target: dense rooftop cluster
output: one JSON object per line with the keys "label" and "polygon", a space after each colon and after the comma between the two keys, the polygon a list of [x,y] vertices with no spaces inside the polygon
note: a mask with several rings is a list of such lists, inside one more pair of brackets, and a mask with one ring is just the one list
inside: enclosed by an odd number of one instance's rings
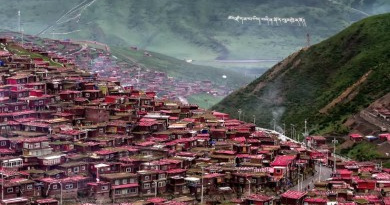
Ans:
{"label": "dense rooftop cluster", "polygon": [[[51,205],[63,203],[109,202],[127,204],[195,204],[202,200],[209,203],[226,201],[237,204],[304,204],[322,205],[330,201],[342,204],[389,204],[390,188],[390,171],[370,162],[343,161],[333,158],[329,147],[324,148],[325,140],[321,135],[307,137],[307,146],[290,140],[273,131],[257,128],[253,124],[230,118],[228,114],[201,109],[195,105],[159,99],[154,91],[143,92],[131,86],[124,86],[116,79],[101,77],[77,66],[69,59],[43,51],[28,49],[32,53],[40,56],[24,55],[9,51],[21,47],[8,39],[0,38],[1,47],[0,58],[0,148],[2,204],[43,204]],[[336,167],[336,171],[331,175],[323,177],[320,172],[328,166]],[[300,181],[301,187],[291,188]],[[313,182],[302,187],[303,181]]]}
{"label": "dense rooftop cluster", "polygon": [[[137,89],[156,92],[157,96],[162,97],[166,99],[177,100],[181,97],[186,97],[197,94],[205,93],[216,96],[224,96],[232,91],[224,85],[218,86],[214,83],[208,80],[198,81],[189,81],[180,79],[167,75],[167,73],[147,68],[133,60],[131,61],[125,61],[112,55],[110,49],[107,45],[92,41],[85,41],[75,42],[68,40],[63,40],[42,39],[34,36],[26,35],[24,39],[24,47],[36,52],[44,51],[56,55],[60,55],[73,63],[78,67],[87,68],[91,73],[96,74],[101,77],[112,78],[120,81],[122,85],[134,85]],[[145,52],[144,57],[153,57],[147,52]],[[95,45],[102,48],[95,48],[86,45]],[[143,52],[134,47],[131,48],[137,52]],[[17,38],[18,43],[21,43],[21,39]]]}

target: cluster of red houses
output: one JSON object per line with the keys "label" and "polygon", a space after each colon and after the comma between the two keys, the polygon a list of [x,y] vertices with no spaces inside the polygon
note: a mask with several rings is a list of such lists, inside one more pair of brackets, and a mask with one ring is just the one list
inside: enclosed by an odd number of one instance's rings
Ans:
{"label": "cluster of red houses", "polygon": [[[84,47],[77,43],[67,40],[68,41],[45,39],[41,39],[33,36],[25,35],[24,47],[34,52],[47,52],[56,62],[65,63],[60,61],[69,60],[79,67],[88,68],[93,73],[97,73],[100,77],[115,78],[120,81],[124,85],[135,85],[138,90],[155,91],[157,95],[165,98],[177,100],[180,95],[186,97],[188,96],[203,93],[207,93],[216,96],[226,96],[232,89],[225,86],[218,86],[208,80],[200,81],[186,81],[170,77],[166,73],[150,69],[142,68],[137,64],[118,61],[116,57],[112,55],[109,51],[102,49],[97,49],[90,47]],[[56,53],[60,53],[64,58],[57,59]]]}
{"label": "cluster of red houses", "polygon": [[[195,105],[159,99],[153,91],[143,92],[130,86],[124,86],[116,79],[100,77],[80,68],[64,57],[52,56],[47,52],[37,52],[30,49],[34,56],[22,55],[10,52],[9,47],[23,49],[8,39],[0,38],[0,84],[0,126],[1,204],[42,204],[82,203],[86,201],[143,204],[184,204],[228,202],[239,204],[326,204],[330,201],[341,204],[387,204],[390,188],[390,170],[382,169],[372,163],[343,162],[331,157],[329,150],[311,149],[293,142],[280,140],[278,133],[257,128],[252,124],[229,118],[228,114],[204,110]],[[316,163],[336,163],[337,171],[325,181],[319,181],[300,191],[288,190],[301,179],[312,180]],[[323,138],[312,136],[309,140],[312,148],[326,143]]]}

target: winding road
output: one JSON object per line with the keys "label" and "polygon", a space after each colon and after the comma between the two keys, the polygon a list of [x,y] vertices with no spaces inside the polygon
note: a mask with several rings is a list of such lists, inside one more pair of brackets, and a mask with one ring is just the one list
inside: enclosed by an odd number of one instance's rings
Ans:
{"label": "winding road", "polygon": [[[298,187],[298,184],[290,189],[291,190],[297,190],[304,191],[309,185],[311,189],[312,188],[314,187],[314,183],[319,181],[323,181],[331,177],[332,171],[332,169],[322,165],[320,168],[320,165],[316,164],[315,166],[316,174],[315,172],[314,176],[308,176],[305,180],[301,181],[300,180],[299,186],[301,187]],[[321,172],[320,170],[321,168]]]}

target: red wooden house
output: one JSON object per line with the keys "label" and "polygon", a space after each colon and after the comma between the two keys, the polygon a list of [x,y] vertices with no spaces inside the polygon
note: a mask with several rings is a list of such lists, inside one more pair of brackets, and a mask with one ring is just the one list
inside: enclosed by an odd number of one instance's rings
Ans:
{"label": "red wooden house", "polygon": [[290,172],[295,162],[296,156],[294,155],[277,155],[275,159],[271,164],[271,168],[272,166],[274,169],[274,177],[279,178],[283,177],[284,176],[291,177],[291,172]]}
{"label": "red wooden house", "polygon": [[81,96],[81,92],[79,91],[69,90],[65,90],[59,93],[59,95],[61,100],[66,101],[72,101],[76,99],[76,98],[80,98]]}
{"label": "red wooden house", "polygon": [[364,139],[362,135],[356,133],[353,133],[349,134],[350,141],[351,140],[355,142],[359,142],[364,140],[362,139]]}
{"label": "red wooden house", "polygon": [[257,205],[269,205],[273,204],[273,197],[268,196],[261,194],[253,194],[246,197],[245,196],[245,200],[246,204]]}
{"label": "red wooden house", "polygon": [[281,200],[281,204],[285,205],[302,204],[303,204],[303,201],[306,194],[306,192],[294,191],[290,190],[280,195],[281,197],[280,202]]}
{"label": "red wooden house", "polygon": [[319,147],[326,144],[326,138],[322,136],[308,136],[310,137],[306,137],[306,139],[309,147],[310,146],[315,147]]}
{"label": "red wooden house", "polygon": [[156,188],[155,186],[157,186],[157,194],[165,193],[167,189],[166,188],[167,181],[166,174],[165,172],[156,170],[142,170],[137,172],[139,176],[140,188],[140,196],[150,196],[155,194]]}
{"label": "red wooden house", "polygon": [[110,174],[104,174],[100,175],[101,180],[107,182],[111,183],[111,194],[112,198],[122,198],[127,197],[138,196],[139,192],[138,176],[139,175],[131,173],[124,172],[120,173]]}
{"label": "red wooden house", "polygon": [[315,197],[311,197],[309,198],[305,198],[304,200],[304,204],[311,205],[327,205],[328,199],[326,198]]}
{"label": "red wooden house", "polygon": [[100,181],[98,182],[91,182],[87,184],[88,188],[87,190],[88,190],[87,196],[90,197],[94,198],[96,200],[106,200],[111,197],[110,196],[111,186],[109,182]]}
{"label": "red wooden house", "polygon": [[35,182],[32,180],[27,179],[23,178],[15,178],[11,179],[4,179],[4,183],[1,183],[0,187],[4,184],[4,194],[4,198],[7,199],[19,197],[23,196],[24,197],[33,197],[34,195],[35,190],[34,186]]}
{"label": "red wooden house", "polygon": [[354,183],[356,183],[356,190],[359,192],[364,192],[371,191],[375,190],[376,186],[376,182],[375,180],[363,179],[356,179],[355,178]]}

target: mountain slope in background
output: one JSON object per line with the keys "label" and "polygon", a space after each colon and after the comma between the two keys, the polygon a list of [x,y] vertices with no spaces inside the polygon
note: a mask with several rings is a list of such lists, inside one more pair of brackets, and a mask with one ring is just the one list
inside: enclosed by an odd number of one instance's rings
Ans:
{"label": "mountain slope in background", "polygon": [[[5,29],[18,30],[18,20],[17,11],[21,10],[21,20],[24,31],[29,34],[40,34],[44,37],[86,39],[104,42],[116,46],[127,46],[134,45],[140,48],[166,54],[181,59],[193,59],[197,62],[208,61],[215,59],[269,59],[282,58],[306,45],[306,32],[310,33],[313,44],[336,33],[355,21],[372,14],[390,11],[390,2],[386,0],[335,0],[323,1],[301,0],[290,1],[280,0],[210,0],[185,1],[179,0],[150,0],[146,1],[126,0],[50,0],[0,0],[0,5],[4,8],[0,14],[0,26]],[[306,19],[308,27],[303,27],[287,25],[281,26],[268,26],[264,24],[260,26],[254,21],[242,24],[233,20],[228,20],[229,15],[268,17],[302,17]]]}
{"label": "mountain slope in background", "polygon": [[390,14],[383,14],[359,21],[336,35],[322,42],[307,49],[303,49],[291,55],[244,88],[233,93],[216,105],[213,109],[229,113],[236,117],[239,108],[243,111],[242,115],[244,119],[251,120],[254,114],[259,125],[269,126],[274,118],[280,126],[284,123],[288,127],[293,123],[299,131],[303,131],[304,122],[307,118],[309,127],[312,133],[341,133],[349,130],[342,125],[350,116],[358,112],[386,94],[390,92],[390,36],[388,32],[390,28]]}

